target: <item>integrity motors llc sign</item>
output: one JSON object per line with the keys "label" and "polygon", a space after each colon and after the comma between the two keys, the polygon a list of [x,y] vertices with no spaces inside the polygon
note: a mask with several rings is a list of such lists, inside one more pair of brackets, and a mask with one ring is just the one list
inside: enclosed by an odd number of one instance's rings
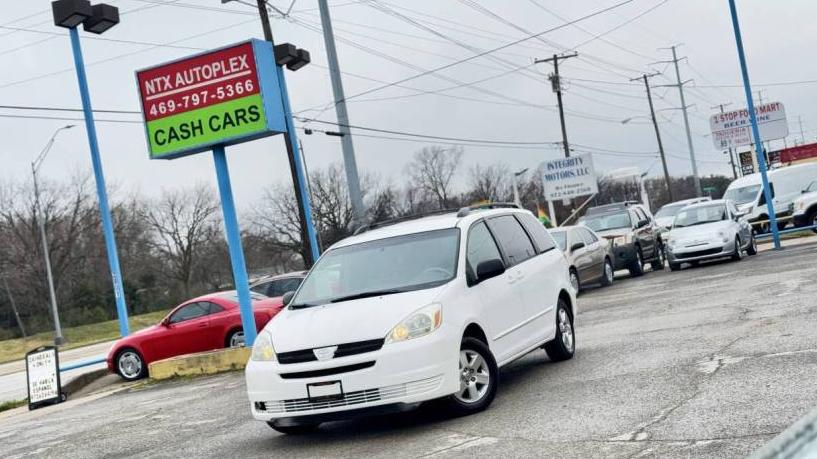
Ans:
{"label": "integrity motors llc sign", "polygon": [[151,159],[169,159],[208,150],[215,145],[229,145],[283,132],[286,128],[283,105],[271,43],[259,39],[246,42],[142,70],[136,72],[150,155]]}
{"label": "integrity motors llc sign", "polygon": [[564,199],[598,193],[598,187],[591,154],[585,154],[547,162],[544,165],[544,187],[546,199],[550,201]]}

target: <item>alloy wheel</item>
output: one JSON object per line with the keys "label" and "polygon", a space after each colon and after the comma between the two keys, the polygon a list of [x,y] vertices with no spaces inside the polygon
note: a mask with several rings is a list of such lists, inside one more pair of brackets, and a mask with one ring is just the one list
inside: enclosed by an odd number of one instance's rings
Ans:
{"label": "alloy wheel", "polygon": [[141,374],[143,364],[141,358],[136,352],[128,350],[122,353],[119,357],[117,365],[121,375],[128,379],[133,379],[137,377]]}
{"label": "alloy wheel", "polygon": [[578,276],[574,271],[570,271],[570,282],[574,292],[578,292],[579,290],[579,280]]}
{"label": "alloy wheel", "polygon": [[237,331],[231,335],[230,340],[230,347],[241,347],[245,346],[245,339],[243,331]]}
{"label": "alloy wheel", "polygon": [[574,336],[572,326],[569,315],[567,313],[564,309],[559,309],[559,320],[558,324],[560,332],[562,343],[568,352],[573,352],[574,340]]}
{"label": "alloy wheel", "polygon": [[490,377],[489,368],[484,358],[478,352],[468,349],[464,349],[460,351],[459,367],[460,379],[460,390],[453,396],[459,401],[465,403],[475,403],[480,401],[488,392],[491,382]]}
{"label": "alloy wheel", "polygon": [[612,266],[609,262],[605,262],[605,275],[608,282],[608,283],[612,283],[614,279],[614,274]]}

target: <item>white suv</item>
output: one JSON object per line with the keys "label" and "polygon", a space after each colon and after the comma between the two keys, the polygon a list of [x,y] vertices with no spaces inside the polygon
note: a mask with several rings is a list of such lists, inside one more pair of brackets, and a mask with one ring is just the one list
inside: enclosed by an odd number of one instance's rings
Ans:
{"label": "white suv", "polygon": [[473,208],[391,224],[340,241],[322,255],[296,293],[285,296],[286,308],[259,333],[245,372],[252,415],[282,433],[298,433],[315,429],[321,422],[412,409],[422,402],[440,398],[454,414],[468,414],[485,409],[494,397],[498,383],[498,368],[542,346],[552,361],[571,359],[575,348],[573,325],[577,304],[570,284],[566,259],[544,227],[529,211],[497,205]]}

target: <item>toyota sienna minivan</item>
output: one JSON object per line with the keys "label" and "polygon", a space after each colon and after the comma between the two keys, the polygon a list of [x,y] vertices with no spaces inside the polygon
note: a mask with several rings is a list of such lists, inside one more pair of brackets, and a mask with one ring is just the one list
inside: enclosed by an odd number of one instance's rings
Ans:
{"label": "toyota sienna minivan", "polygon": [[497,389],[499,368],[542,346],[553,362],[573,358],[575,342],[573,326],[577,303],[569,281],[567,261],[541,223],[530,212],[506,205],[490,205],[383,225],[336,243],[321,256],[295,294],[285,295],[286,308],[258,334],[245,373],[252,415],[278,431],[291,434],[314,430],[321,422],[409,410],[426,401],[439,399],[449,412],[459,415],[477,412],[490,406]]}

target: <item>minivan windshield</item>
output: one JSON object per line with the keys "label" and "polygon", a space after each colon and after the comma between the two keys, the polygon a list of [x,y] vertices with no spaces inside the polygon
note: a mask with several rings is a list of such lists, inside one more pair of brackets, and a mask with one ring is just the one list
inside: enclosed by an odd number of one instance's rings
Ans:
{"label": "minivan windshield", "polygon": [[446,283],[456,276],[460,231],[456,228],[443,229],[375,240],[333,249],[322,255],[304,281],[291,303],[293,309],[363,298],[404,292],[435,287]]}
{"label": "minivan windshield", "polygon": [[726,207],[721,204],[716,205],[706,206],[685,209],[678,213],[674,221],[673,228],[679,228],[703,224],[725,220],[728,218]]}
{"label": "minivan windshield", "polygon": [[760,185],[751,185],[745,187],[729,189],[724,193],[723,199],[728,200],[732,200],[737,205],[747,204],[756,200],[760,189]]}
{"label": "minivan windshield", "polygon": [[623,212],[589,216],[583,217],[579,222],[597,232],[622,228],[629,228],[632,226],[629,212],[623,210]]}
{"label": "minivan windshield", "polygon": [[810,185],[803,191],[808,192],[817,192],[817,180],[815,180],[810,183]]}

